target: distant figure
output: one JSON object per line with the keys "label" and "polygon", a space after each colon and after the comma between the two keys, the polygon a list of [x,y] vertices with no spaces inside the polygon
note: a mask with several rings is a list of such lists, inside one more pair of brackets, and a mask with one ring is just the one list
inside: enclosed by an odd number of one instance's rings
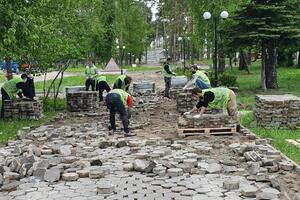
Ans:
{"label": "distant figure", "polygon": [[32,75],[30,74],[26,76],[28,76],[28,77],[25,83],[24,94],[25,97],[32,99],[36,96],[35,92],[34,79]]}
{"label": "distant figure", "polygon": [[17,94],[21,99],[23,96],[22,92],[23,94],[25,91],[25,82],[27,81],[28,77],[26,74],[22,74],[21,77],[22,78],[13,78],[9,80],[4,83],[1,89],[2,102],[1,111],[1,118],[4,118],[4,108],[5,100],[15,99]]}
{"label": "distant figure", "polygon": [[96,84],[96,91],[99,91],[99,100],[102,101],[103,101],[103,91],[106,90],[107,94],[111,89],[107,82],[106,76],[102,75],[98,75],[96,78],[97,83]]}
{"label": "distant figure", "polygon": [[169,57],[164,64],[163,68],[162,73],[164,77],[165,85],[164,97],[170,98],[169,93],[169,91],[171,87],[171,80],[172,76],[176,76],[176,74],[175,73],[171,71],[170,66],[171,58]]}
{"label": "distant figure", "polygon": [[121,89],[127,92],[129,91],[130,84],[132,83],[132,78],[129,76],[125,75],[122,75],[118,76],[113,86],[113,89]]}
{"label": "distant figure", "polygon": [[85,86],[86,84],[86,92],[87,90],[88,92],[91,85],[92,91],[95,91],[95,78],[98,73],[98,71],[95,65],[90,61],[89,61],[87,66],[86,67],[85,71],[86,79]]}
{"label": "distant figure", "polygon": [[199,70],[197,66],[195,65],[194,64],[191,68],[191,70],[193,74],[193,79],[187,83],[185,87],[182,89],[184,90],[193,85],[194,83],[200,89],[207,89],[211,88],[210,81],[207,75],[203,71]]}

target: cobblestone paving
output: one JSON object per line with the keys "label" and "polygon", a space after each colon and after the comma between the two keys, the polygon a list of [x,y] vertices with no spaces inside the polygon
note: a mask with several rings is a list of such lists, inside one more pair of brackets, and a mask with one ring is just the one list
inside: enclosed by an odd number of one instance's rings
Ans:
{"label": "cobblestone paving", "polygon": [[[147,110],[140,108],[139,112],[134,114],[134,118],[131,122],[131,126],[136,128],[139,137],[125,138],[119,135],[109,136],[106,126],[107,114],[84,115],[80,114],[76,115],[63,114],[49,125],[45,125],[33,130],[26,128],[18,134],[18,139],[10,142],[4,147],[0,148],[0,200],[41,200],[45,199],[66,200],[128,199],[133,200],[163,199],[176,200],[206,200],[273,199],[299,199],[299,168],[292,163],[282,158],[279,152],[272,148],[265,140],[249,135],[247,129],[233,136],[217,136],[180,139],[175,136],[174,131],[171,138],[162,133],[158,134],[149,133],[159,126],[166,128],[176,126],[176,114],[172,114],[171,111],[152,109],[164,103],[171,105],[157,98],[157,103]],[[144,114],[148,119],[143,118]],[[177,109],[173,105],[173,110]],[[173,125],[170,121],[174,121]]]}

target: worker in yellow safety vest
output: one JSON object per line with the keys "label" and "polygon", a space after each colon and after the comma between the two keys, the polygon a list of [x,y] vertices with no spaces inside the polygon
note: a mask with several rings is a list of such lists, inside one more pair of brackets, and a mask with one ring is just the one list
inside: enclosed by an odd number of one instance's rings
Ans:
{"label": "worker in yellow safety vest", "polygon": [[192,73],[193,75],[193,79],[187,83],[183,89],[184,90],[195,84],[200,89],[207,89],[211,88],[210,80],[209,79],[205,72],[198,69],[197,65],[193,65],[191,68]]}
{"label": "worker in yellow safety vest", "polygon": [[171,71],[170,66],[171,58],[169,57],[164,64],[162,71],[163,77],[164,75],[165,86],[164,97],[170,98],[169,93],[169,91],[171,87],[171,82],[172,76],[176,76],[176,74],[175,73]]}
{"label": "worker in yellow safety vest", "polygon": [[85,84],[86,88],[86,91],[89,91],[90,86],[92,89],[92,91],[95,91],[95,86],[96,82],[95,81],[95,77],[97,76],[98,72],[97,67],[90,61],[89,60],[85,70],[86,80]]}
{"label": "worker in yellow safety vest", "polygon": [[15,99],[17,94],[21,99],[23,96],[23,94],[25,90],[25,82],[26,82],[28,77],[26,74],[22,74],[21,77],[21,78],[16,77],[9,80],[5,82],[1,88],[2,103],[1,110],[1,115],[0,117],[3,118],[4,116],[4,105],[6,100],[8,100]]}
{"label": "worker in yellow safety vest", "polygon": [[125,134],[125,137],[135,136],[135,134],[131,133],[128,128],[129,124],[129,118],[131,117],[130,110],[133,106],[133,100],[132,96],[123,90],[121,89],[113,89],[107,94],[106,99],[106,104],[108,109],[110,113],[110,123],[109,130],[114,132],[116,131],[115,116],[116,112],[120,112],[120,118],[122,122]]}
{"label": "worker in yellow safety vest", "polygon": [[119,76],[118,76],[114,83],[113,88],[114,89],[121,89],[128,92],[129,91],[129,87],[132,82],[132,78],[129,76],[125,75],[121,75]]}
{"label": "worker in yellow safety vest", "polygon": [[206,108],[208,107],[218,109],[223,109],[223,110],[227,109],[228,115],[231,116],[235,116],[237,120],[237,108],[236,97],[235,93],[231,90],[227,88],[223,87],[216,87],[218,88],[204,89],[202,90],[198,88],[194,88],[192,91],[192,95],[199,101],[197,104],[191,111],[184,113],[186,115],[191,113],[199,109],[200,109],[200,113],[199,118],[204,113]]}
{"label": "worker in yellow safety vest", "polygon": [[96,91],[99,91],[99,100],[102,101],[103,101],[103,91],[106,90],[107,94],[111,89],[107,82],[106,76],[102,75],[97,75],[96,78]]}

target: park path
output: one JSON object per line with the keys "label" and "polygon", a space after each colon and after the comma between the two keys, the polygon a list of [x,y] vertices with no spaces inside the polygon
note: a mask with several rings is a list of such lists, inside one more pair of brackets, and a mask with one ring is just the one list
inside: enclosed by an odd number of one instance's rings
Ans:
{"label": "park path", "polygon": [[[0,190],[0,200],[94,200],[101,199],[159,200],[163,199],[176,200],[200,200],[281,199],[299,199],[300,180],[299,172],[292,169],[293,165],[280,156],[280,153],[267,144],[266,140],[257,138],[245,129],[232,136],[205,136],[182,138],[178,138],[176,132],[177,122],[180,116],[176,109],[176,100],[165,99],[157,95],[136,96],[136,107],[132,114],[130,122],[130,127],[137,136],[132,138],[125,138],[121,135],[110,136],[107,129],[108,115],[105,107],[101,104],[100,109],[93,113],[62,113],[45,125],[33,129],[28,127],[19,132],[17,139],[0,148],[0,185],[4,184]],[[163,86],[162,76],[152,72],[130,73],[136,79],[150,80],[155,81],[159,87]],[[120,129],[120,122],[118,121],[118,132]]]}

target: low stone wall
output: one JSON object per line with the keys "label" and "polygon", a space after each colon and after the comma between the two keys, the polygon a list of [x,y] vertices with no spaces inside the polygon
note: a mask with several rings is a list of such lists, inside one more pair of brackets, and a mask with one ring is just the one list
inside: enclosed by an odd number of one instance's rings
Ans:
{"label": "low stone wall", "polygon": [[230,127],[235,128],[237,125],[237,121],[231,116],[226,115],[228,114],[224,114],[220,113],[222,114],[204,114],[199,118],[194,118],[194,115],[189,115],[181,117],[178,120],[178,128],[215,128]]}
{"label": "low stone wall", "polygon": [[96,112],[99,107],[99,103],[98,92],[94,91],[80,91],[76,92],[68,93],[66,94],[67,104],[67,110],[70,112],[87,112],[85,111],[92,112]]}
{"label": "low stone wall", "polygon": [[4,118],[21,119],[38,119],[42,117],[43,115],[43,107],[41,102],[39,101],[33,100],[16,99],[12,100],[6,100],[4,106]]}
{"label": "low stone wall", "polygon": [[292,95],[257,95],[255,98],[254,117],[258,124],[264,127],[285,127],[294,128],[300,126],[300,98]]}
{"label": "low stone wall", "polygon": [[133,85],[133,90],[134,94],[142,94],[155,93],[155,83],[153,82],[143,81],[141,82],[134,82]]}

